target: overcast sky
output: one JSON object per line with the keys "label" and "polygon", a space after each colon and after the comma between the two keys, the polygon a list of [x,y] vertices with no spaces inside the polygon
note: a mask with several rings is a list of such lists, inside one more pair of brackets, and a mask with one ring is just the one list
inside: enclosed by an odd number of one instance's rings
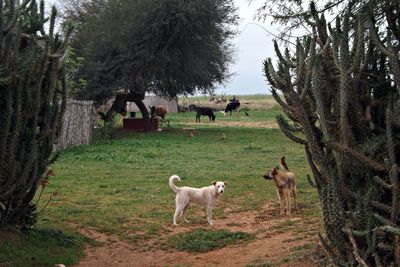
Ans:
{"label": "overcast sky", "polygon": [[[274,57],[272,38],[262,27],[248,23],[253,23],[260,24],[269,29],[270,29],[270,24],[259,22],[254,19],[255,11],[264,0],[255,0],[249,5],[248,0],[234,0],[235,4],[238,8],[238,13],[240,17],[239,33],[233,41],[236,47],[236,61],[231,67],[231,71],[234,75],[222,86],[218,86],[216,93],[220,94],[225,91],[227,95],[254,94],[269,94],[269,88],[262,73],[262,61],[268,57]],[[46,5],[61,3],[63,0],[47,0]]]}
{"label": "overcast sky", "polygon": [[217,94],[219,94],[226,91],[228,95],[253,94],[269,94],[269,88],[262,73],[262,62],[268,57],[274,57],[272,38],[263,28],[252,23],[258,24],[269,29],[270,24],[260,22],[254,19],[255,11],[264,0],[253,0],[250,6],[247,0],[234,0],[237,7],[240,18],[239,33],[233,42],[236,46],[236,62],[231,66],[231,70],[234,74],[232,78],[227,82],[225,86],[220,86],[217,90]]}

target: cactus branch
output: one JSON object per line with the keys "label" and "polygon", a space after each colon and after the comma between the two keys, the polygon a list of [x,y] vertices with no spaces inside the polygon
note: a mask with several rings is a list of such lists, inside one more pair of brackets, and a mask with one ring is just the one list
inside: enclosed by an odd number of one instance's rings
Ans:
{"label": "cactus branch", "polygon": [[345,154],[349,154],[351,155],[361,163],[362,163],[377,171],[383,171],[387,172],[389,171],[384,164],[379,163],[355,150],[349,147],[344,146],[332,141],[330,141],[326,143],[328,147]]}
{"label": "cactus branch", "polygon": [[361,257],[358,251],[358,248],[352,232],[349,228],[342,229],[348,234],[348,237],[353,247],[353,252],[356,259],[359,264],[364,267],[368,267],[368,266],[365,262]]}

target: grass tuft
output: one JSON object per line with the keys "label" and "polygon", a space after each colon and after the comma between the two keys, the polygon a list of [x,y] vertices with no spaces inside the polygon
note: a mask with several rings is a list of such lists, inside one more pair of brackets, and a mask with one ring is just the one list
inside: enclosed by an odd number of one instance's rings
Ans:
{"label": "grass tuft", "polygon": [[218,230],[198,229],[191,232],[178,234],[172,237],[167,241],[170,245],[178,250],[184,251],[195,252],[205,252],[221,248],[231,244],[236,244],[245,242],[254,239],[254,236],[243,232],[232,232],[225,230]]}

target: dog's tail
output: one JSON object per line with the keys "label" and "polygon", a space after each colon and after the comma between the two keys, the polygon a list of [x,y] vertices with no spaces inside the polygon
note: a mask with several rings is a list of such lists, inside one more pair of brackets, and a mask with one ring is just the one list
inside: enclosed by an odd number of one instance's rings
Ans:
{"label": "dog's tail", "polygon": [[287,165],[286,166],[285,157],[284,155],[282,158],[281,156],[280,162],[281,168],[285,169],[286,171],[290,171]]}
{"label": "dog's tail", "polygon": [[180,189],[181,188],[177,187],[174,183],[174,180],[178,180],[179,182],[181,180],[179,176],[175,175],[172,175],[169,179],[169,185],[170,187],[175,193],[179,193]]}

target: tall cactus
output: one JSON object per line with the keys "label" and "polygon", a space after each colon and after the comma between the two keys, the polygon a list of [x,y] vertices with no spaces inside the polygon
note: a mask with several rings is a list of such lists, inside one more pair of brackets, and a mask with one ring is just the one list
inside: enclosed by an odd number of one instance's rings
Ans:
{"label": "tall cactus", "polygon": [[32,201],[39,184],[50,162],[54,143],[61,126],[60,122],[65,108],[66,96],[66,82],[64,72],[64,62],[67,47],[68,31],[63,41],[60,35],[54,33],[56,11],[53,7],[47,34],[44,26],[47,19],[44,14],[44,0],[39,4],[34,0],[0,0],[0,227],[7,225],[24,226],[33,223],[35,212],[35,207]]}
{"label": "tall cactus", "polygon": [[310,15],[306,20],[313,34],[297,41],[296,52],[290,55],[283,56],[276,43],[275,48],[278,59],[276,67],[269,58],[264,63],[265,74],[272,88],[273,95],[287,116],[278,117],[278,124],[285,135],[293,141],[304,145],[306,155],[314,177],[322,208],[325,234],[320,235],[321,242],[332,259],[337,265],[388,266],[400,266],[400,229],[399,225],[400,197],[399,175],[400,169],[400,126],[399,122],[400,100],[400,68],[399,51],[400,23],[388,16],[400,13],[400,4],[395,1],[387,1],[388,5],[384,17],[389,26],[384,32],[386,39],[382,40],[382,29],[374,19],[371,9],[371,3],[366,2],[358,6],[358,14],[352,14],[350,5],[343,17],[338,17],[335,27],[328,26],[323,15],[317,13],[314,6],[310,5]]}

